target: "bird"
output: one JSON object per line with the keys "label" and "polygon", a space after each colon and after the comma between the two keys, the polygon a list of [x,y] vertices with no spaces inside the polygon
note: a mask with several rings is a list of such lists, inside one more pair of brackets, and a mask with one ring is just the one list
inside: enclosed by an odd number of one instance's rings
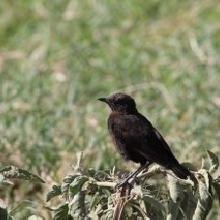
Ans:
{"label": "bird", "polygon": [[109,133],[114,144],[117,150],[125,161],[132,161],[136,163],[140,164],[139,168],[125,179],[123,182],[124,183],[128,182],[131,178],[135,178],[140,172],[147,168],[153,163],[158,164],[166,169],[171,170],[178,178],[182,179],[186,179],[191,176],[190,171],[178,162],[178,161],[172,152],[168,144],[160,133],[145,116],[138,112],[135,100],[130,96],[125,93],[117,92],[108,97],[104,98],[99,98],[98,100],[105,103],[110,107],[111,111],[107,121],[108,129]]}

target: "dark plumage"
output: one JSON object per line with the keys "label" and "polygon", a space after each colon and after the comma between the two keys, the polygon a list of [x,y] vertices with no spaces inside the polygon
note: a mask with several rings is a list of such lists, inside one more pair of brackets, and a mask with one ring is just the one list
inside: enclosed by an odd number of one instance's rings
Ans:
{"label": "dark plumage", "polygon": [[110,134],[117,149],[122,156],[126,160],[130,160],[141,165],[139,171],[150,164],[154,162],[164,167],[173,171],[175,175],[182,179],[185,179],[192,174],[186,168],[179,164],[175,157],[171,151],[168,145],[162,136],[157,129],[153,127],[150,121],[137,111],[135,101],[129,96],[123,93],[116,93],[111,96],[107,98],[100,98],[99,100],[104,102],[108,104],[112,111],[108,119],[108,129]]}

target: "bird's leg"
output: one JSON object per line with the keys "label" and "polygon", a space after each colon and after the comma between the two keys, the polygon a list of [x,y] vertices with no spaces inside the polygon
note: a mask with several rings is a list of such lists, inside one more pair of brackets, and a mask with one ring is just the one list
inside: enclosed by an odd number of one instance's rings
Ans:
{"label": "bird's leg", "polygon": [[128,184],[130,179],[132,178],[135,179],[138,174],[143,170],[149,166],[150,164],[151,163],[147,162],[145,164],[140,166],[137,170],[132,173],[118,184],[117,183],[116,188],[118,188],[125,184]]}

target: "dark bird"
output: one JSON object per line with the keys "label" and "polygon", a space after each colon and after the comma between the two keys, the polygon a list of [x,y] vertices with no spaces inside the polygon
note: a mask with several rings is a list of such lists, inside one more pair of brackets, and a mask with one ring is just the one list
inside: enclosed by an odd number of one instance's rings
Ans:
{"label": "dark bird", "polygon": [[187,179],[191,174],[188,169],[179,164],[179,163],[171,151],[169,146],[165,140],[156,128],[152,125],[150,121],[141,114],[140,114],[136,108],[136,104],[133,98],[123,93],[116,93],[106,98],[100,98],[99,100],[108,104],[112,111],[108,119],[108,129],[116,148],[125,160],[130,160],[136,163],[140,163],[140,167],[126,179],[126,183],[130,178],[134,177],[145,168],[149,166],[152,163],[156,163],[162,166],[167,169],[172,170],[176,176],[182,179]]}

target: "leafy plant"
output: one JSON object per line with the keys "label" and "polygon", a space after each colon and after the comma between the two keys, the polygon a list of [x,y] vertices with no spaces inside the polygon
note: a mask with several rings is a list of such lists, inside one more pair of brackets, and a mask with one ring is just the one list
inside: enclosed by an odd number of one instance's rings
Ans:
{"label": "leafy plant", "polygon": [[[219,165],[218,158],[215,154],[209,151],[206,161],[209,165],[193,172],[196,181],[178,179],[170,172],[157,165],[152,166],[146,171],[138,175],[136,180],[117,188],[116,185],[122,177],[121,172],[116,172],[116,170],[104,170],[84,169],[82,163],[82,155],[78,155],[78,160],[70,174],[65,177],[60,184],[53,185],[51,191],[48,192],[46,197],[47,207],[52,213],[52,218],[56,220],[69,219],[164,219],[172,220],[177,219],[205,219],[212,207],[215,195],[219,200],[220,176],[216,176]],[[20,179],[44,183],[42,178],[25,170],[12,166],[0,169],[1,183],[13,184],[12,179]],[[13,213],[9,207],[2,206],[0,210],[1,219],[13,219]],[[37,219],[41,219],[41,217],[31,213],[30,218]],[[56,200],[55,204],[52,200]]]}
{"label": "leafy plant", "polygon": [[[194,172],[197,182],[193,182],[190,180],[180,180],[167,171],[158,166],[153,166],[146,172],[139,175],[134,185],[127,184],[120,189],[114,189],[120,176],[114,171],[104,171],[86,170],[81,167],[75,167],[72,173],[63,179],[61,186],[54,186],[52,191],[48,193],[50,200],[58,195],[62,195],[61,204],[56,210],[53,217],[57,219],[57,214],[65,208],[66,217],[71,216],[75,219],[82,219],[86,216],[90,219],[137,219],[138,217],[144,219],[195,219],[205,219],[212,207],[214,196],[213,188],[219,190],[219,178],[212,178],[210,172],[215,173],[218,168],[218,163],[217,156],[209,150],[208,155],[210,166],[206,169],[202,168]],[[157,177],[163,175],[167,180],[165,185]],[[53,197],[49,196],[51,194],[55,195]],[[215,166],[215,169],[209,169]],[[210,157],[215,158],[210,160]]]}

